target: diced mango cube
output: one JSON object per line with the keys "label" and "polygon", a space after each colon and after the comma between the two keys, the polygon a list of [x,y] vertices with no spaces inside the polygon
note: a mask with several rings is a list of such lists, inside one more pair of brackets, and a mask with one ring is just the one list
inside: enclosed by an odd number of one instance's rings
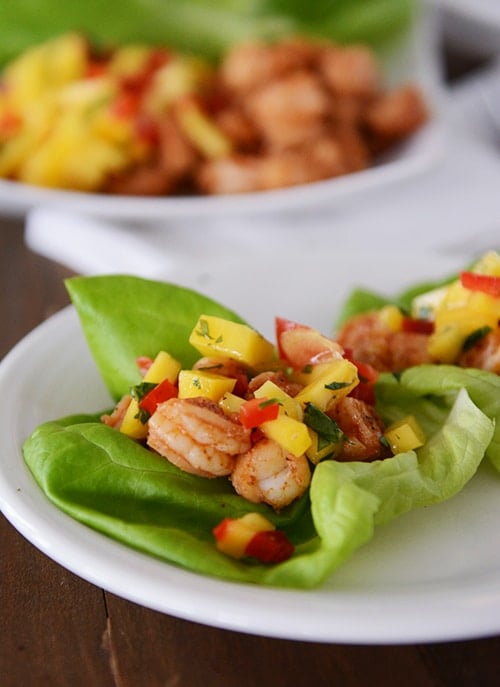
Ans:
{"label": "diced mango cube", "polygon": [[430,336],[427,345],[427,349],[430,356],[435,360],[442,363],[451,364],[456,360],[461,351],[466,336],[462,327],[455,323],[451,323],[441,327]]}
{"label": "diced mango cube", "polygon": [[305,387],[295,396],[295,400],[299,402],[305,406],[306,403],[312,403],[321,410],[325,410],[333,402],[349,394],[352,389],[359,383],[358,375],[356,365],[345,359],[339,359],[327,365],[319,377]]}
{"label": "diced mango cube", "polygon": [[226,157],[232,153],[232,142],[203,111],[199,107],[194,101],[186,101],[179,104],[176,109],[179,124],[186,137],[188,138],[195,148],[205,156],[209,158]]}
{"label": "diced mango cube", "polygon": [[181,363],[168,353],[169,352],[160,351],[147,371],[144,377],[144,381],[159,383],[165,379],[167,379],[174,384],[177,380],[178,375],[181,369]]}
{"label": "diced mango cube", "polygon": [[301,421],[303,417],[303,410],[301,404],[288,394],[271,380],[266,380],[263,385],[253,392],[256,398],[263,398],[274,399],[280,403],[280,413]]}
{"label": "diced mango cube", "polygon": [[263,516],[257,513],[249,513],[239,518],[226,518],[214,529],[214,533],[216,541],[216,546],[220,551],[237,559],[242,558],[249,543],[258,532],[275,530],[275,526]]}
{"label": "diced mango cube", "polygon": [[393,424],[385,431],[384,436],[388,443],[394,455],[404,452],[412,450],[424,445],[426,438],[424,433],[414,416],[411,415],[398,422]]}
{"label": "diced mango cube", "polygon": [[401,331],[402,327],[403,319],[403,315],[401,311],[398,307],[394,305],[388,304],[380,309],[378,316],[381,321],[393,332],[397,332]]}
{"label": "diced mango cube", "polygon": [[307,458],[315,465],[325,458],[328,457],[335,457],[339,452],[342,447],[342,438],[335,442],[323,438],[314,430],[308,427],[308,431],[311,439],[311,445],[306,451]]}
{"label": "diced mango cube", "polygon": [[[181,366],[179,362],[168,353],[164,351],[160,351],[147,371],[143,378],[143,382],[155,383],[159,383],[166,379],[173,383],[176,382],[179,370]],[[147,424],[143,423],[137,416],[139,412],[139,405],[136,399],[132,398],[120,426],[120,431],[125,434],[135,439],[144,439],[147,435]]]}
{"label": "diced mango cube", "polygon": [[225,393],[232,392],[236,383],[236,379],[225,376],[199,370],[181,370],[178,377],[179,391],[179,398],[184,398],[205,397],[218,402]]}
{"label": "diced mango cube", "polygon": [[293,418],[286,415],[279,415],[276,419],[265,422],[260,425],[260,428],[266,437],[273,440],[294,456],[298,457],[304,454],[311,444],[311,438],[309,434],[307,426],[303,423]]}
{"label": "diced mango cube", "polygon": [[247,325],[234,322],[218,317],[207,315],[201,315],[189,338],[189,342],[199,351],[202,356],[209,356],[219,355],[226,356],[244,363],[251,367],[255,367],[267,361],[271,361],[274,355],[274,346],[259,333]]}
{"label": "diced mango cube", "polygon": [[245,403],[245,399],[230,392],[226,392],[219,401],[219,405],[227,415],[231,416],[237,414],[239,415],[240,409],[243,403]]}

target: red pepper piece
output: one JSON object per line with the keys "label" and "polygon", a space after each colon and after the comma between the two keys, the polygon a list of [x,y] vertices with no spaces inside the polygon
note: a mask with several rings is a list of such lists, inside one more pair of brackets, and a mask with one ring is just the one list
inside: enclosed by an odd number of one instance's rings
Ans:
{"label": "red pepper piece", "polygon": [[178,395],[178,388],[167,379],[165,379],[144,396],[139,403],[139,407],[143,410],[147,411],[151,416],[154,413],[158,404],[163,402]]}
{"label": "red pepper piece", "polygon": [[428,320],[408,317],[404,317],[402,321],[402,331],[406,332],[428,334],[432,334],[434,331],[434,322]]}
{"label": "red pepper piece", "polygon": [[265,398],[253,398],[242,404],[240,408],[239,419],[245,428],[250,429],[260,426],[264,422],[276,419],[279,413],[279,403]]}
{"label": "red pepper piece", "polygon": [[500,277],[464,271],[460,275],[460,280],[463,287],[469,290],[482,292],[493,297],[500,297]]}
{"label": "red pepper piece", "polygon": [[282,531],[278,530],[258,531],[252,538],[245,548],[245,554],[258,559],[265,563],[278,563],[288,559],[294,554],[294,546]]}

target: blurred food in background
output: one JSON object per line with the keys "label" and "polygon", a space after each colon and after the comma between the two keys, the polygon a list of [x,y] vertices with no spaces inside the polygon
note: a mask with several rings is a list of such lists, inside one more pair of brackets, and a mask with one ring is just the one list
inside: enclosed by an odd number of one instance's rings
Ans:
{"label": "blurred food in background", "polygon": [[[26,49],[5,64],[0,82],[0,177],[39,186],[82,191],[147,196],[238,193],[273,189],[322,180],[362,170],[372,165],[380,155],[414,133],[428,118],[428,108],[418,88],[411,83],[385,88],[382,61],[368,42],[342,43],[326,39],[318,29],[313,37],[299,34],[280,36],[285,24],[288,31],[320,19],[304,9],[302,17],[292,1],[287,21],[267,18],[266,26],[280,27],[272,41],[234,31],[223,52],[209,49],[209,42],[203,40],[196,54],[168,45],[143,42],[101,43],[80,32],[69,31]],[[386,36],[375,8],[393,3],[355,2],[358,27],[377,37]],[[399,12],[386,12],[393,32],[408,18],[409,3],[403,2]],[[346,4],[338,2],[337,24],[347,34]],[[193,1],[175,4],[176,10],[192,5],[201,8]],[[362,22],[361,5],[368,11]],[[260,34],[265,32],[261,17]],[[242,40],[234,44],[234,34]]]}

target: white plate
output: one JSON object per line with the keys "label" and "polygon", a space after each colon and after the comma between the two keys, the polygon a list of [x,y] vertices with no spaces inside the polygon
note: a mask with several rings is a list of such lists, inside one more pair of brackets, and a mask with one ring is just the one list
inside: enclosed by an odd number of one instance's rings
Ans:
{"label": "white plate", "polygon": [[[448,502],[408,514],[377,531],[374,540],[356,553],[322,588],[311,591],[284,590],[220,581],[182,570],[135,551],[84,526],[58,510],[44,497],[22,460],[20,445],[38,423],[74,412],[97,411],[110,403],[88,351],[73,308],[67,308],[34,330],[0,363],[0,392],[5,400],[0,417],[0,501],[4,514],[25,537],[55,561],[94,584],[144,606],[193,621],[242,632],[309,641],[360,643],[402,643],[470,638],[500,632],[500,530],[494,525],[500,518],[500,477],[485,465],[461,494]],[[217,263],[193,265],[190,275],[179,280],[192,286],[204,284],[204,292],[225,302],[270,335],[275,314],[295,318],[330,331],[338,305],[350,288],[360,282],[390,293],[412,280],[439,277],[458,267],[453,261],[428,257],[419,261],[406,255],[388,253],[374,257],[343,252],[317,254],[284,256],[279,262],[272,257],[260,260],[257,280],[253,260],[232,265],[230,270]]]}
{"label": "white plate", "polygon": [[209,197],[166,197],[150,198],[86,193],[47,189],[0,179],[0,213],[20,215],[36,206],[49,206],[98,217],[131,222],[164,221],[170,218],[219,217],[231,214],[277,212],[321,205],[337,206],[344,200],[371,190],[385,187],[424,172],[436,162],[442,154],[443,139],[440,98],[440,77],[435,45],[436,39],[433,13],[426,13],[412,28],[407,38],[399,43],[388,55],[384,63],[384,75],[389,86],[410,81],[420,86],[432,109],[432,117],[429,123],[384,161],[369,169],[334,179],[291,188],[265,192]]}

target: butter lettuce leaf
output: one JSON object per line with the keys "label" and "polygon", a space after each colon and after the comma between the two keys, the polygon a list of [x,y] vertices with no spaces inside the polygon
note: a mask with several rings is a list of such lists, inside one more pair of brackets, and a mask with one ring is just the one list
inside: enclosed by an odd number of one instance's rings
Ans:
{"label": "butter lettuce leaf", "polygon": [[172,284],[126,275],[105,275],[107,276],[77,277],[66,280],[66,286],[79,316],[84,334],[101,375],[113,398],[118,399],[141,380],[135,359],[140,356],[154,357],[160,350],[166,350],[186,367],[190,367],[200,355],[188,342],[189,335],[201,314],[210,314],[238,322],[244,322],[234,311],[193,290]]}

